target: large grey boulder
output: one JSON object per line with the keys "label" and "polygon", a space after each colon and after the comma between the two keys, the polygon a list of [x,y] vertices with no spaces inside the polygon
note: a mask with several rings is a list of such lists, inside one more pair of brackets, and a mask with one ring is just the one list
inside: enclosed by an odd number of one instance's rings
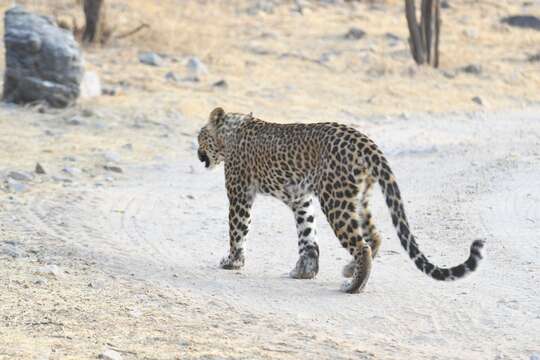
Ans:
{"label": "large grey boulder", "polygon": [[57,27],[51,19],[30,13],[19,6],[15,6],[5,12],[5,33],[4,37],[6,53],[6,67],[4,79],[3,99],[8,102],[23,103],[38,101],[45,101],[54,107],[65,107],[75,102],[80,93],[80,84],[83,74],[83,67],[81,51],[72,34],[66,30]]}

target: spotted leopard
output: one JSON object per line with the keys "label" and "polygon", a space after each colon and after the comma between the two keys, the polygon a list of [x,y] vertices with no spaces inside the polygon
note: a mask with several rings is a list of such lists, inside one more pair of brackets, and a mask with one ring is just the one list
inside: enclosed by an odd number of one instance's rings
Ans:
{"label": "spotted leopard", "polygon": [[316,276],[319,269],[319,248],[316,241],[317,235],[314,210],[314,197],[319,200],[322,210],[340,243],[352,255],[352,260],[343,268],[343,276],[353,278],[343,284],[342,290],[349,293],[357,293],[365,287],[372,269],[372,258],[377,255],[382,240],[373,224],[368,202],[373,185],[377,182],[381,188],[400,242],[418,269],[434,279],[447,281],[462,278],[476,269],[482,257],[483,240],[477,240],[472,243],[469,257],[464,263],[448,268],[436,266],[420,251],[408,223],[397,182],[384,155],[372,140],[355,129],[338,123],[282,124],[266,122],[249,114],[227,113],[221,108],[216,108],[210,114],[209,121],[201,130],[198,137],[198,157],[209,169],[224,162],[226,187],[229,203],[229,254],[219,263],[223,269],[238,269],[244,265],[244,244],[250,223],[250,210],[257,194],[264,194],[276,197],[290,207],[295,217],[298,237],[299,259],[290,274],[292,278],[308,279]]}

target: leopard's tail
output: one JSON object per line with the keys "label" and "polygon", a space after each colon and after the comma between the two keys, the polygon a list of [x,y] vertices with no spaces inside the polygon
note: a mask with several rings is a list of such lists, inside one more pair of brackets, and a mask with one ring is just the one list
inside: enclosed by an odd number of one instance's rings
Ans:
{"label": "leopard's tail", "polygon": [[430,262],[424,254],[420,251],[415,239],[410,230],[404,209],[398,185],[385,157],[379,150],[376,154],[372,154],[369,159],[366,159],[370,169],[371,175],[378,181],[387,205],[390,211],[391,218],[402,246],[406,250],[418,269],[434,279],[444,281],[451,281],[462,278],[474,271],[475,271],[482,257],[481,251],[484,245],[484,240],[474,240],[470,248],[470,253],[468,259],[459,265],[448,268],[439,267]]}

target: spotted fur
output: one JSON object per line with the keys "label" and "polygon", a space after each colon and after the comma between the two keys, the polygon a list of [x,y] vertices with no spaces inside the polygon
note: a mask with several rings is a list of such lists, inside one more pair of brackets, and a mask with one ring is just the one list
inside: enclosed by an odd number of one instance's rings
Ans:
{"label": "spotted fur", "polygon": [[372,258],[377,254],[381,239],[373,223],[368,204],[369,197],[373,184],[378,183],[381,188],[400,242],[418,269],[436,280],[455,280],[463,277],[476,269],[482,256],[483,241],[477,240],[471,244],[469,258],[462,264],[449,268],[439,267],[430,262],[420,250],[410,230],[398,186],[387,160],[373,141],[355,129],[335,123],[293,124],[278,124],[265,122],[250,115],[227,113],[219,107],[211,112],[208,124],[201,129],[198,140],[199,144],[198,157],[209,168],[224,162],[227,195],[229,199],[229,224],[230,252],[221,262],[221,267],[228,269],[238,269],[244,265],[244,254],[243,247],[250,223],[250,211],[256,194],[271,195],[281,200],[291,208],[295,216],[298,236],[299,260],[290,275],[295,278],[313,278],[318,272],[319,248],[316,241],[316,231],[313,199],[318,198],[323,212],[341,244],[352,256],[352,260],[343,270],[344,276],[353,278],[341,287],[345,292],[354,293],[360,291],[366,284],[372,268]]}

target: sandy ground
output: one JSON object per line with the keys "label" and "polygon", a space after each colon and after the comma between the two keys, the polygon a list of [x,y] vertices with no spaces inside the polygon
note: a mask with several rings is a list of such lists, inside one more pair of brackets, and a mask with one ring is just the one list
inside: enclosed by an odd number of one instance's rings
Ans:
{"label": "sandy ground", "polygon": [[[526,359],[540,351],[539,255],[540,203],[540,86],[538,64],[526,60],[540,40],[538,32],[509,28],[498,23],[498,17],[519,12],[539,13],[539,5],[481,1],[471,10],[469,1],[455,1],[443,15],[448,29],[444,34],[442,67],[438,70],[414,67],[407,51],[405,23],[397,1],[351,5],[306,5],[301,16],[288,1],[251,16],[255,2],[184,2],[172,12],[173,0],[161,4],[118,1],[114,7],[121,27],[129,28],[128,20],[164,19],[152,24],[152,30],[101,49],[86,49],[87,62],[118,95],[81,101],[74,109],[58,110],[0,104],[0,359],[93,359],[106,349],[114,349],[125,359]],[[255,205],[244,270],[224,271],[216,266],[227,250],[226,200],[222,170],[205,171],[195,157],[195,136],[210,110],[218,104],[232,111],[253,111],[256,116],[279,122],[338,121],[355,127],[371,136],[387,154],[400,183],[410,222],[422,249],[436,264],[449,265],[463,261],[473,238],[486,239],[486,259],[477,273],[458,283],[437,283],[417,271],[400,247],[379,194],[372,200],[376,221],[385,241],[366,290],[357,296],[339,293],[341,268],[348,260],[319,211],[321,270],[316,280],[293,280],[285,277],[296,261],[296,237],[293,217],[281,203],[261,196]],[[169,70],[185,76],[184,58],[196,55],[209,67],[209,75],[197,83],[164,79]],[[162,67],[139,65],[136,52],[149,49],[166,54]],[[366,29],[366,37],[355,42],[341,38],[351,25]],[[472,63],[482,64],[482,74],[467,74],[458,69]],[[55,11],[74,13],[75,3],[58,0]],[[8,178],[11,171],[30,173],[31,179],[13,182]],[[45,1],[20,1],[35,9],[52,11]],[[45,168],[46,175],[31,174],[37,161]],[[211,83],[225,78],[228,89],[215,88]],[[483,98],[484,107],[471,101],[473,95]],[[399,37],[390,42],[389,32]]]}
{"label": "sandy ground", "polygon": [[[463,260],[473,237],[487,240],[487,258],[477,273],[457,283],[436,283],[417,271],[401,250],[379,195],[372,201],[376,218],[385,240],[367,289],[359,296],[339,293],[340,271],[348,259],[320,215],[321,272],[315,280],[299,281],[285,277],[296,261],[294,221],[284,206],[270,198],[259,198],[255,205],[245,270],[228,272],[217,268],[217,263],[227,249],[226,200],[221,169],[211,172],[203,170],[190,151],[183,159],[140,166],[125,163],[124,173],[108,185],[77,179],[60,186],[39,177],[26,193],[4,193],[1,208],[2,260],[2,312],[0,356],[27,358],[32,354],[50,354],[52,358],[93,358],[104,346],[123,350],[125,358],[213,358],[263,358],[394,359],[412,354],[419,359],[518,359],[539,351],[537,330],[540,325],[538,238],[540,219],[540,152],[539,108],[515,113],[483,114],[437,117],[366,119],[355,125],[369,133],[388,153],[406,199],[408,213],[423,250],[437,263],[449,265]],[[48,265],[60,266],[52,276]]]}

